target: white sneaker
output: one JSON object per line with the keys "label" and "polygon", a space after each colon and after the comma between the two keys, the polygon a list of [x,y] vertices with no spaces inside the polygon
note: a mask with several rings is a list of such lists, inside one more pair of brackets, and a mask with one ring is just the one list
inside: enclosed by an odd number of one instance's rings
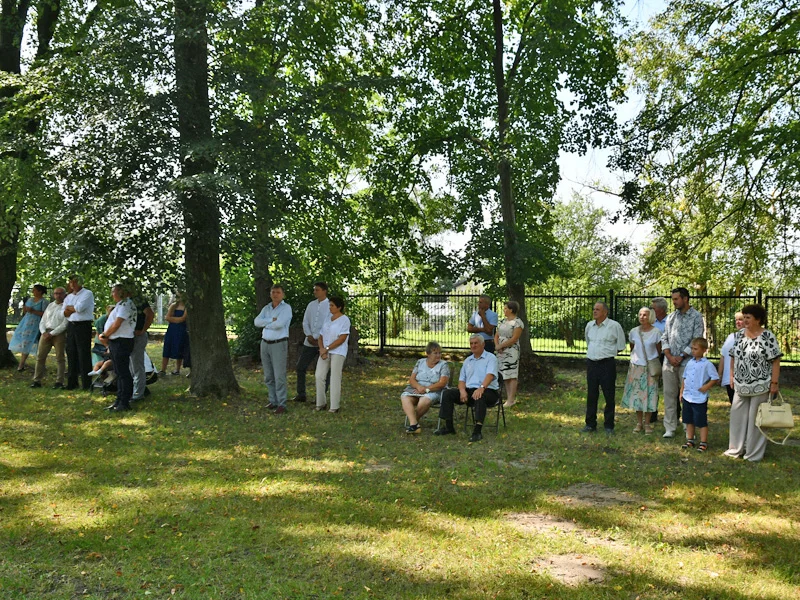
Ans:
{"label": "white sneaker", "polygon": [[663,435],[662,437],[665,438],[674,438],[675,436],[675,431],[666,431]]}
{"label": "white sneaker", "polygon": [[102,372],[94,370],[90,372],[87,375],[91,377],[99,375]]}

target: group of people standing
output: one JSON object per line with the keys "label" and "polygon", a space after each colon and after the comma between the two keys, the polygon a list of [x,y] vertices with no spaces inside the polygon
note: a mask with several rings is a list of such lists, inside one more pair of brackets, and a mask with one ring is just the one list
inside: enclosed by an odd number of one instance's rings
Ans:
{"label": "group of people standing", "polygon": [[[621,405],[636,412],[635,433],[652,434],[658,410],[659,380],[663,382],[664,410],[663,420],[664,438],[675,438],[682,413],[687,439],[682,447],[703,452],[708,448],[707,403],[710,389],[717,384],[725,386],[731,404],[729,446],[726,455],[756,461],[763,459],[767,441],[754,424],[759,405],[778,392],[781,351],[774,334],[765,328],[766,310],[759,304],[746,305],[736,316],[736,331],[729,336],[722,348],[720,364],[715,368],[704,356],[708,348],[703,317],[690,303],[690,293],[685,287],[672,289],[671,298],[675,310],[668,315],[666,298],[654,298],[650,307],[642,307],[638,312],[639,325],[630,331],[627,340],[631,348],[631,357]],[[622,327],[608,316],[608,305],[599,301],[593,308],[593,320],[588,322],[585,329],[587,348],[587,402],[584,432],[596,432],[599,394],[601,389],[605,400],[604,427],[607,433],[613,433],[615,424],[616,355],[626,348],[626,339]]]}
{"label": "group of people standing", "polygon": [[[92,291],[84,287],[84,279],[78,275],[69,275],[67,288],[58,287],[53,290],[53,302],[45,300],[46,287],[38,284],[32,287],[32,297],[25,302],[24,314],[9,343],[10,350],[21,354],[18,370],[24,372],[28,355],[35,352],[37,357],[31,388],[41,388],[46,374],[46,359],[51,349],[55,348],[57,369],[54,389],[91,390],[92,378],[105,369],[94,367],[92,357],[93,329],[97,327],[99,351],[111,360],[117,391],[115,402],[107,407],[112,412],[130,411],[132,403],[147,396],[145,358],[149,329],[153,322],[155,315],[147,299],[137,292],[135,285],[129,282],[116,284],[110,289],[114,303],[100,319],[94,321],[95,297]],[[187,357],[186,308],[179,299],[170,306],[167,318],[170,323],[165,339],[162,372],[170,358],[177,358],[177,371]]]}
{"label": "group of people standing", "polygon": [[[306,372],[316,357],[316,394],[315,411],[327,410],[331,413],[338,413],[340,409],[342,374],[347,354],[351,325],[350,319],[344,314],[345,306],[344,300],[337,296],[328,297],[328,284],[318,280],[313,287],[314,300],[308,303],[303,318],[304,343],[296,366],[297,378],[297,394],[293,400],[297,402],[306,402]],[[260,349],[264,378],[269,397],[268,409],[278,415],[287,413],[287,371],[289,328],[292,318],[292,309],[284,300],[284,288],[277,284],[270,288],[270,301],[254,320],[254,325],[262,330]],[[330,387],[330,406],[327,402],[327,391]]]}

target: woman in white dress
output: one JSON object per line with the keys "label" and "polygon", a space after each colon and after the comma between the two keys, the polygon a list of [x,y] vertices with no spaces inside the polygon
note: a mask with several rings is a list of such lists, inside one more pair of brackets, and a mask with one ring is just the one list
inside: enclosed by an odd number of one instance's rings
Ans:
{"label": "woman in white dress", "polygon": [[520,348],[519,340],[524,328],[524,322],[517,317],[519,310],[519,304],[515,301],[509,301],[504,304],[503,310],[505,319],[497,325],[494,339],[498,368],[503,379],[506,396],[504,407],[510,407],[516,404],[516,395],[518,387]]}
{"label": "woman in white dress", "polygon": [[651,308],[641,307],[638,313],[639,326],[632,329],[629,334],[631,349],[630,363],[624,390],[622,402],[623,407],[636,411],[637,423],[633,431],[637,433],[642,431],[646,434],[653,434],[653,428],[650,422],[650,415],[657,410],[658,402],[658,380],[650,375],[647,362],[659,357],[661,348],[661,331],[654,327],[655,313]]}
{"label": "woman in white dress", "polygon": [[402,393],[401,398],[402,407],[408,419],[409,424],[406,428],[406,432],[410,434],[417,434],[422,432],[418,421],[428,410],[433,403],[440,400],[442,391],[449,384],[450,370],[447,362],[441,359],[442,350],[438,342],[432,341],[426,347],[426,358],[419,359],[412,371],[408,385]]}

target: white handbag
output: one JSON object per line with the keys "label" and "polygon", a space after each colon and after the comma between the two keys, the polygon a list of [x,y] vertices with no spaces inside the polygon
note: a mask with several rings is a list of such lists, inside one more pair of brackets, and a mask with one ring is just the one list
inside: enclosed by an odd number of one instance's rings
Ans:
{"label": "white handbag", "polygon": [[[776,396],[770,396],[769,400],[759,405],[756,417],[755,424],[761,433],[770,441],[779,445],[784,445],[791,434],[791,430],[794,426],[794,420],[790,405],[784,402],[779,391]],[[764,428],[769,429],[790,429],[781,442],[777,442],[764,432]]]}

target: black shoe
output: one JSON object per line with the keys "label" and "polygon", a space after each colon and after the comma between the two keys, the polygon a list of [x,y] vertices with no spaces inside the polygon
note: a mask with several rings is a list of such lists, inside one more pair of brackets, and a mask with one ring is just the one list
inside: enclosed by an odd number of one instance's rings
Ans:
{"label": "black shoe", "polygon": [[115,401],[113,404],[106,407],[106,410],[112,411],[117,409],[118,405],[119,406],[121,405],[119,403]]}
{"label": "black shoe", "polygon": [[119,405],[115,405],[109,409],[112,412],[123,412],[132,410],[132,407],[128,404],[122,405],[124,404],[117,404]]}
{"label": "black shoe", "polygon": [[52,389],[64,389],[65,386],[61,383],[57,383],[52,386]]}
{"label": "black shoe", "polygon": [[294,402],[306,402],[307,400],[307,396],[303,394],[297,394],[293,399]]}
{"label": "black shoe", "polygon": [[41,388],[42,386],[43,385],[39,382],[35,381],[31,383],[30,388]]}
{"label": "black shoe", "polygon": [[68,391],[72,391],[78,389],[78,386],[76,385],[67,385],[67,386],[62,389],[64,389]]}
{"label": "black shoe", "polygon": [[271,403],[269,403],[266,408],[269,410],[273,411],[277,409],[278,407],[278,405]]}
{"label": "black shoe", "polygon": [[469,441],[472,442],[477,442],[482,440],[482,433],[479,431],[475,431],[471,436]]}
{"label": "black shoe", "polygon": [[605,427],[604,429],[606,434],[608,435],[612,435],[614,432],[614,428],[612,427]]}
{"label": "black shoe", "polygon": [[419,434],[422,432],[421,428],[419,424],[414,424],[416,425],[410,425],[406,427],[406,433],[409,434]]}
{"label": "black shoe", "polygon": [[455,429],[450,429],[445,426],[446,427],[441,427],[437,429],[432,433],[435,435],[440,436],[452,434],[456,434],[456,433]]}
{"label": "black shoe", "polygon": [[151,392],[147,386],[146,385],[145,390],[143,396],[143,397],[147,397],[151,395]]}
{"label": "black shoe", "polygon": [[585,425],[580,431],[583,433],[592,433],[596,432],[596,427],[591,426],[589,425]]}

